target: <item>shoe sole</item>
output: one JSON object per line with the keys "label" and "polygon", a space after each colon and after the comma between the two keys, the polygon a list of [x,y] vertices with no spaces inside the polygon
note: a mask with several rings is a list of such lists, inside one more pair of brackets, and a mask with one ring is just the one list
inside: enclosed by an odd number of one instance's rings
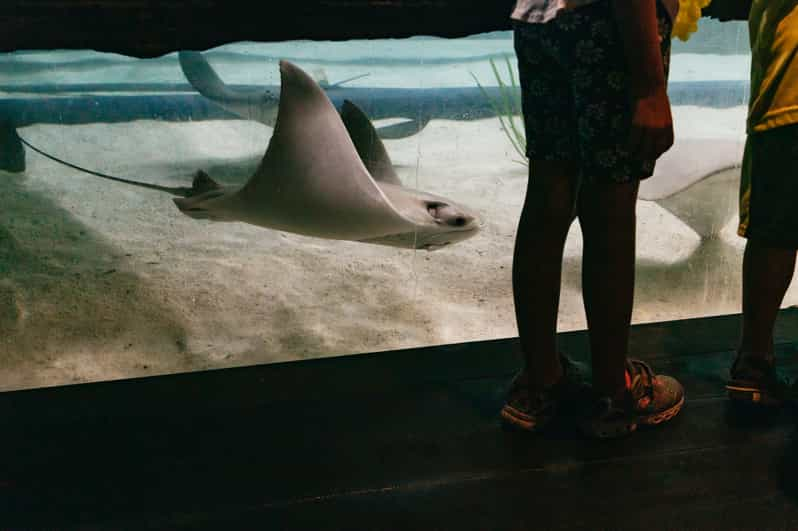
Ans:
{"label": "shoe sole", "polygon": [[540,427],[541,424],[527,414],[509,405],[505,405],[500,412],[500,417],[507,426],[529,432],[536,432]]}
{"label": "shoe sole", "polygon": [[670,420],[678,414],[684,405],[685,398],[682,396],[679,401],[679,402],[672,406],[668,409],[653,415],[639,418],[638,422],[643,425],[648,426],[654,426]]}
{"label": "shoe sole", "polygon": [[678,402],[669,408],[665,410],[652,415],[638,417],[636,421],[626,422],[621,422],[599,426],[591,423],[585,430],[586,434],[594,438],[603,439],[609,439],[621,437],[631,434],[637,430],[638,426],[655,426],[670,420],[680,412],[684,404],[684,396],[682,396]]}
{"label": "shoe sole", "polygon": [[764,390],[760,387],[739,383],[731,382],[725,385],[729,398],[736,401],[746,402],[759,405],[776,407],[782,405],[783,401]]}

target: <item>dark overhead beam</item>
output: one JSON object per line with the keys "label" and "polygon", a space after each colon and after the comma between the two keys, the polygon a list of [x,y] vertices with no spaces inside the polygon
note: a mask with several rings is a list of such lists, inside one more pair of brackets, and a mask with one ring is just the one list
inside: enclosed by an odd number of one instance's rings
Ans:
{"label": "dark overhead beam", "polygon": [[702,14],[705,16],[718,19],[722,21],[735,20],[746,20],[752,4],[752,0],[713,0],[707,7],[702,10]]}
{"label": "dark overhead beam", "polygon": [[[254,0],[247,2],[237,0],[0,0],[0,51],[62,49],[90,49],[139,57],[154,57],[181,49],[202,50],[235,41],[336,40],[381,38],[402,38],[417,35],[426,35],[452,38],[493,31],[510,29],[509,15],[516,0]],[[739,16],[741,5],[750,5],[750,0],[715,0],[704,13],[722,20]]]}
{"label": "dark overhead beam", "polygon": [[279,41],[300,39],[335,40],[377,38],[401,38],[416,35],[455,37],[510,28],[509,15],[515,0],[262,0],[250,2],[214,0],[171,0],[158,2],[150,0],[3,0],[0,4],[0,51],[31,49],[91,49],[140,57],[152,57],[182,49],[201,50],[236,41]]}

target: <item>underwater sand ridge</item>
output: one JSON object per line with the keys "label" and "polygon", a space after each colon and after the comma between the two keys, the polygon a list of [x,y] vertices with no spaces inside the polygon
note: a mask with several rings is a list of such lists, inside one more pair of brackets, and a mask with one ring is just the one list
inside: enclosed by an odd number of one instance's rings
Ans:
{"label": "underwater sand ridge", "polygon": [[184,352],[184,330],[178,319],[159,299],[156,293],[131,271],[124,252],[109,243],[43,194],[30,189],[19,175],[0,172],[0,194],[4,199],[4,207],[0,213],[0,353],[0,390],[93,380],[101,375],[105,378],[121,377],[132,372],[169,372],[186,370],[194,365]]}

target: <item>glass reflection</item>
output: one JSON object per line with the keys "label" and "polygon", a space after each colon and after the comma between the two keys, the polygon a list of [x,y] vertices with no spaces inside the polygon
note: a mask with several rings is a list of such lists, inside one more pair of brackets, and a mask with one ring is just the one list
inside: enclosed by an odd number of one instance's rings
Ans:
{"label": "glass reflection", "polygon": [[[519,154],[517,75],[510,32],[452,40],[421,38],[385,41],[237,43],[204,52],[172,54],[149,61],[87,51],[19,52],[0,56],[0,195],[0,389],[4,390],[516,336],[510,278],[514,233],[527,183],[525,162]],[[739,312],[742,240],[735,235],[739,166],[743,145],[750,57],[745,24],[705,22],[688,43],[674,42],[669,89],[678,140],[640,192],[635,323]],[[377,183],[370,196],[386,198],[412,230],[374,233],[386,215],[366,210],[349,219],[353,208],[324,210],[319,202],[301,203],[295,198],[344,201],[352,173],[330,171],[342,150],[329,143],[336,135],[318,125],[314,112],[295,121],[283,147],[327,181],[297,182],[297,172],[286,171],[281,185],[263,192],[260,204],[246,207],[249,218],[226,223],[209,220],[208,202],[176,205],[167,193],[103,180],[21,148],[14,132],[52,156],[100,173],[163,187],[192,189],[194,177],[201,176],[197,195],[243,187],[257,171],[272,138],[281,98],[280,60],[287,60],[305,72],[339,110],[350,100],[370,124],[349,135],[361,161]],[[559,329],[585,327],[579,287],[581,240],[576,223],[567,243]],[[269,199],[267,213],[282,212],[280,223],[251,223]],[[443,240],[419,227],[450,227]],[[473,225],[477,228],[465,238],[450,236]],[[784,304],[794,304],[797,291],[791,289]]]}

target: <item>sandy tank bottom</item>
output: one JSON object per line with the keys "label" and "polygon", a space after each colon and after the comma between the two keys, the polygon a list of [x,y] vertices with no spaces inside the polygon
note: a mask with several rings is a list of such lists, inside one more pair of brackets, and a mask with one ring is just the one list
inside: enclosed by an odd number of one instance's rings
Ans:
{"label": "sandy tank bottom", "polygon": [[[25,174],[0,173],[0,387],[4,390],[359,353],[514,336],[516,332],[511,289],[511,264],[515,229],[527,184],[527,172],[501,131],[497,119],[468,122],[432,121],[418,136],[384,142],[405,184],[436,193],[476,209],[487,223],[476,237],[443,250],[428,252],[310,238],[240,224],[197,221],[180,214],[166,194],[103,181],[56,164],[30,151]],[[203,168],[222,183],[238,183],[248,178],[263,153],[272,129],[246,120],[175,123],[141,121],[132,123],[25,127],[19,133],[53,154],[98,171],[168,185],[186,185],[196,169]],[[715,238],[703,241],[690,229],[655,203],[639,201],[638,272],[634,322],[645,322],[739,311],[742,240],[735,235],[733,221]],[[581,237],[576,223],[567,243],[559,327],[561,331],[585,328],[580,288]],[[694,109],[676,113],[677,125],[681,115],[700,121]],[[786,302],[797,300],[794,287]]]}

